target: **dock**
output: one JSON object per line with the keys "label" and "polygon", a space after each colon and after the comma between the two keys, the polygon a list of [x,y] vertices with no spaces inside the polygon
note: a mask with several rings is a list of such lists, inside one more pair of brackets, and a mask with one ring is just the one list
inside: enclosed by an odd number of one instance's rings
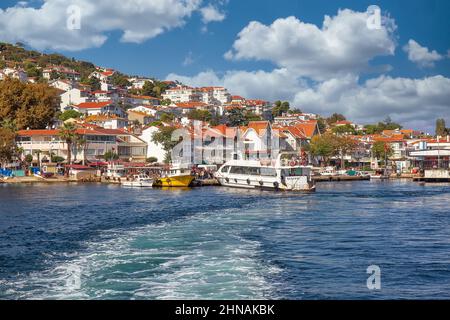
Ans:
{"label": "dock", "polygon": [[370,176],[349,176],[341,175],[339,176],[314,176],[312,177],[313,181],[318,182],[336,182],[355,181],[365,181],[370,180]]}

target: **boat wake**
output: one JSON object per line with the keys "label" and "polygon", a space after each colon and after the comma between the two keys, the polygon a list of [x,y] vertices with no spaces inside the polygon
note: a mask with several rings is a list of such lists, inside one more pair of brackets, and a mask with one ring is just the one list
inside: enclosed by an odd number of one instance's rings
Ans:
{"label": "boat wake", "polygon": [[119,230],[105,231],[98,240],[86,244],[86,249],[53,268],[45,271],[17,277],[16,281],[0,284],[0,298],[15,299],[262,299],[275,298],[273,285],[270,281],[271,276],[280,272],[277,267],[264,263],[261,259],[261,245],[258,241],[246,239],[244,235],[260,221],[260,215],[250,213],[243,215],[242,208],[198,214],[175,221],[141,227],[130,230]]}

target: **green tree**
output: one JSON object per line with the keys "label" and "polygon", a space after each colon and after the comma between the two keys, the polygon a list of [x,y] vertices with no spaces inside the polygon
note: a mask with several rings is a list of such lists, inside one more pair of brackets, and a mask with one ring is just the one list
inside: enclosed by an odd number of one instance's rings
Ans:
{"label": "green tree", "polygon": [[353,126],[352,126],[348,124],[347,125],[343,125],[334,127],[332,130],[332,132],[338,135],[344,135],[348,134],[355,135],[356,133],[356,131]]}
{"label": "green tree", "polygon": [[82,84],[87,85],[91,87],[92,91],[100,90],[101,88],[101,83],[99,79],[95,77],[83,77],[80,82]]}
{"label": "green tree", "polygon": [[290,110],[290,106],[289,102],[285,101],[285,102],[280,101],[276,101],[275,104],[275,105],[272,110],[272,113],[273,117],[277,117],[281,116],[285,113],[286,113]]}
{"label": "green tree", "polygon": [[59,119],[60,120],[64,122],[70,119],[79,119],[83,114],[74,110],[66,110],[58,117]]}
{"label": "green tree", "polygon": [[175,119],[175,115],[171,113],[167,113],[165,112],[161,114],[160,119],[161,121],[166,123],[170,123]]}
{"label": "green tree", "polygon": [[169,99],[165,99],[161,101],[161,105],[164,106],[168,106],[172,104],[172,101]]}
{"label": "green tree", "polygon": [[310,151],[313,156],[319,156],[323,158],[323,164],[328,164],[332,157],[338,155],[339,150],[338,137],[330,133],[326,133],[321,136],[317,135],[312,138],[310,145]]}
{"label": "green tree", "polygon": [[326,120],[325,120],[322,118],[318,118],[317,121],[318,129],[320,133],[320,134],[324,134],[326,132],[327,126]]}
{"label": "green tree", "polygon": [[16,125],[19,130],[27,128],[34,129],[41,129],[49,126],[52,122],[59,108],[59,98],[56,89],[52,88],[45,84],[25,84],[16,79],[7,79],[0,82],[0,122],[9,119],[15,121]]}
{"label": "green tree", "polygon": [[288,113],[291,114],[301,114],[303,113],[302,110],[298,108],[296,108],[289,110]]}
{"label": "green tree", "polygon": [[155,157],[150,157],[146,159],[146,162],[149,163],[154,163],[158,162],[158,159]]}
{"label": "green tree", "polygon": [[355,150],[357,146],[357,144],[355,140],[350,137],[344,136],[340,137],[337,137],[337,139],[335,143],[335,145],[341,157],[341,168],[345,170],[345,161],[344,157]]}
{"label": "green tree", "polygon": [[127,76],[119,72],[115,72],[111,77],[111,82],[114,86],[121,87],[126,87],[131,86],[131,84],[128,80]]}
{"label": "green tree", "polygon": [[[60,129],[59,135],[62,140],[66,143],[67,147],[67,163],[70,165],[72,162],[72,148],[78,137],[77,133],[76,132],[76,126],[72,123],[65,123]],[[68,175],[68,170],[66,170],[66,175]]]}
{"label": "green tree", "polygon": [[249,111],[245,113],[246,121],[247,123],[251,121],[260,121],[262,120],[261,116],[260,116],[253,112]]}
{"label": "green tree", "polygon": [[212,114],[208,110],[204,110],[192,109],[187,115],[188,119],[195,120],[197,120],[205,122],[209,122],[212,118]]}
{"label": "green tree", "polygon": [[155,143],[160,144],[163,148],[165,152],[166,150],[165,162],[170,162],[171,158],[171,154],[170,154],[172,150],[179,142],[180,141],[174,141],[172,138],[173,134],[176,129],[175,127],[164,126],[159,128],[159,130],[154,133],[152,137],[152,141]]}
{"label": "green tree", "polygon": [[343,115],[338,113],[334,113],[328,118],[326,120],[329,126],[330,125],[337,123],[335,122],[341,121],[345,121],[346,119],[347,118]]}
{"label": "green tree", "polygon": [[248,121],[245,114],[244,110],[239,108],[233,108],[228,112],[227,117],[227,121],[229,126],[234,127],[240,126],[244,126],[248,125]]}
{"label": "green tree", "polygon": [[385,166],[387,166],[387,159],[391,156],[392,156],[394,152],[391,146],[386,142],[380,141],[378,141],[373,144],[371,151],[372,151],[372,156],[378,159],[385,159]]}
{"label": "green tree", "polygon": [[119,158],[118,154],[113,151],[108,151],[104,154],[103,158],[107,161],[114,161],[119,159]]}
{"label": "green tree", "polygon": [[16,154],[16,143],[15,141],[16,137],[16,133],[12,130],[8,128],[2,128],[4,127],[0,128],[0,164],[2,168],[5,163],[6,163],[10,162],[15,154]]}
{"label": "green tree", "polygon": [[449,134],[448,130],[447,132],[446,124],[445,120],[442,118],[436,120],[436,136],[441,136],[441,137],[445,136]]}

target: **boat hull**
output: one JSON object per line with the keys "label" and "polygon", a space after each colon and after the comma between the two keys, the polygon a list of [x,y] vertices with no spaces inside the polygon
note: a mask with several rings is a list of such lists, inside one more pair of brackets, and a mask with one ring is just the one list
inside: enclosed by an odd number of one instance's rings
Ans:
{"label": "boat hull", "polygon": [[316,188],[315,184],[309,184],[299,187],[295,188],[291,188],[282,184],[276,184],[277,181],[268,181],[261,183],[260,181],[248,179],[248,180],[229,179],[223,178],[218,178],[219,183],[223,186],[227,187],[245,189],[252,189],[265,190],[278,191],[301,192],[315,192]]}
{"label": "boat hull", "polygon": [[123,181],[122,186],[126,187],[141,188],[152,188],[154,183],[152,182],[124,182]]}
{"label": "boat hull", "polygon": [[154,186],[157,187],[171,187],[169,188],[176,187],[189,187],[193,180],[194,180],[194,176],[188,175],[185,175],[181,176],[177,176],[161,178],[155,181]]}

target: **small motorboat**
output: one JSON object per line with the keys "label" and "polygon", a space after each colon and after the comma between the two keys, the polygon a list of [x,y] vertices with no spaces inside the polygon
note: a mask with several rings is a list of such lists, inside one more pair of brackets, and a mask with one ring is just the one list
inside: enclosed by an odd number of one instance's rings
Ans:
{"label": "small motorboat", "polygon": [[154,181],[153,179],[148,176],[144,174],[139,174],[141,175],[134,175],[132,179],[131,180],[122,182],[122,186],[129,187],[137,187],[141,188],[146,187],[153,187]]}
{"label": "small motorboat", "polygon": [[192,175],[190,170],[184,169],[179,165],[173,165],[170,167],[160,171],[159,176],[155,181],[154,185],[155,187],[170,188],[185,188],[189,187],[195,178],[196,177]]}

